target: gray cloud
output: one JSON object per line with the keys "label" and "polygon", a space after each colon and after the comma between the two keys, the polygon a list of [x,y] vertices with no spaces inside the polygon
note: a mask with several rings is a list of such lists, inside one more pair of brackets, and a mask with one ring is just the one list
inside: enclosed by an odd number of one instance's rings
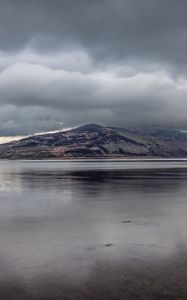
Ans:
{"label": "gray cloud", "polygon": [[76,45],[83,47],[97,59],[123,59],[127,57],[143,57],[150,60],[161,60],[169,63],[180,64],[186,60],[187,35],[187,21],[186,16],[187,4],[185,0],[165,0],[164,3],[160,0],[115,0],[80,0],[76,1],[70,0],[34,0],[30,1],[18,0],[1,0],[0,17],[0,43],[1,49],[10,50],[21,49],[27,45],[41,51],[48,51],[56,49],[60,47],[67,49]]}
{"label": "gray cloud", "polygon": [[88,122],[92,122],[120,126],[165,126],[183,128],[187,128],[187,111],[186,107],[187,91],[187,70],[186,66],[187,36],[187,20],[186,16],[187,2],[174,0],[115,0],[76,0],[34,0],[30,1],[16,0],[0,0],[0,131],[0,135],[30,134],[35,132],[59,129]]}
{"label": "gray cloud", "polygon": [[120,126],[143,126],[152,125],[163,126],[171,126],[171,119],[173,124],[181,129],[187,126],[187,112],[186,108],[187,88],[187,80],[183,79],[174,80],[164,71],[148,73],[139,73],[132,76],[124,77],[119,77],[114,73],[99,72],[87,74],[60,70],[55,70],[41,65],[27,64],[14,64],[2,72],[0,76],[0,103],[1,109],[0,113],[1,133],[11,134],[27,134],[45,130],[58,129],[64,126],[73,126],[81,124],[85,122],[96,122],[104,124]]}

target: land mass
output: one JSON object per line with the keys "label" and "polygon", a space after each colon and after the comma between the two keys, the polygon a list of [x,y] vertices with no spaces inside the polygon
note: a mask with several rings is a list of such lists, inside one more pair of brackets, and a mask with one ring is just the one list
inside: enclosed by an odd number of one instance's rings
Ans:
{"label": "land mass", "polygon": [[31,136],[20,140],[0,145],[0,159],[49,159],[100,158],[187,158],[187,132],[179,130],[171,129],[152,128],[146,129],[128,129],[103,126],[95,124],[87,124],[71,130]]}

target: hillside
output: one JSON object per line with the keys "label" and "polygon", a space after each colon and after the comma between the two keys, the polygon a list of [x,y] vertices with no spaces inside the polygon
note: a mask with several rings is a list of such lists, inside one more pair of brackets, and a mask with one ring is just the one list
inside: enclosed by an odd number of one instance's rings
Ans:
{"label": "hillside", "polygon": [[83,158],[123,158],[133,157],[152,158],[156,157],[173,158],[187,157],[187,133],[171,129],[142,129],[136,130],[101,126],[96,124],[87,124],[71,130],[47,134],[36,135],[6,144],[0,145],[0,159],[60,159]]}

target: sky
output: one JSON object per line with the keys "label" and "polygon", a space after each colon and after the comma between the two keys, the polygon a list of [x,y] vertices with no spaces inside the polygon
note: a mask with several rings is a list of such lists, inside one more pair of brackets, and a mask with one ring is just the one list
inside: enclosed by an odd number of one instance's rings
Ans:
{"label": "sky", "polygon": [[0,0],[0,136],[5,139],[10,136],[21,136],[73,127],[86,123],[94,123],[122,127],[163,127],[187,129],[187,0],[63,0]]}

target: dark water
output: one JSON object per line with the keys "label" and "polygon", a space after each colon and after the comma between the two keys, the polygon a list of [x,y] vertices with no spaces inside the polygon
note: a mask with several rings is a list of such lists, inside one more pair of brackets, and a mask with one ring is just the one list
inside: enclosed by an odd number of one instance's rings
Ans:
{"label": "dark water", "polygon": [[0,162],[0,300],[86,300],[91,299],[95,300],[168,299],[187,299],[187,162],[167,161],[153,162],[99,162],[10,162]]}

